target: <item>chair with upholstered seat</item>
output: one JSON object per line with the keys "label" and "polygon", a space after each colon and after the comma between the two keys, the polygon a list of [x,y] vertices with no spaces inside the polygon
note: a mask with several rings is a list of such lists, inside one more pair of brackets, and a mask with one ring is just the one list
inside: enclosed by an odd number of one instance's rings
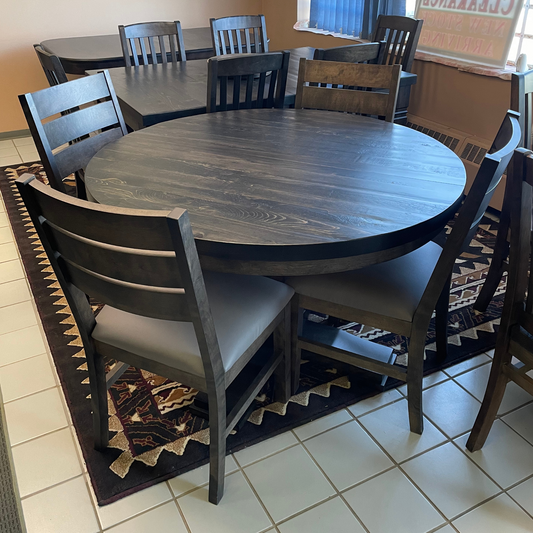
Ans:
{"label": "chair with upholstered seat", "polygon": [[[224,111],[232,109],[271,108],[282,108],[284,104],[285,93],[289,60],[289,51],[258,54],[237,54],[208,58],[207,112]],[[228,93],[230,93],[231,102],[228,106]]]}
{"label": "chair with upholstered seat", "polygon": [[186,60],[185,49],[180,21],[172,22],[151,22],[131,24],[126,26],[122,25],[118,26],[124,60],[127,67],[160,63],[165,64],[169,61],[173,63]]}
{"label": "chair with upholstered seat", "polygon": [[469,450],[473,452],[482,448],[498,413],[508,382],[512,381],[533,395],[533,378],[528,375],[533,368],[533,277],[530,273],[533,170],[533,152],[521,148],[516,151],[513,163],[513,172],[508,175],[505,198],[506,207],[510,216],[510,247],[508,277],[504,303],[489,380],[481,407],[466,445]]}
{"label": "chair with upholstered seat", "polygon": [[[108,412],[107,389],[130,364],[207,393],[210,431],[210,469],[209,502],[218,503],[223,495],[226,438],[274,371],[278,381],[276,401],[287,402],[289,393],[290,305],[293,290],[286,285],[265,277],[202,272],[187,211],[177,208],[170,212],[113,208],[70,197],[45,186],[28,174],[17,180],[17,185],[73,314],[82,339],[88,366],[96,449],[108,446]],[[243,390],[234,405],[226,405],[226,390],[242,376],[242,372],[250,372],[240,379]],[[88,299],[89,295],[105,305],[95,317]],[[111,369],[106,380],[105,359],[120,361],[119,370]],[[273,350],[258,350],[273,334]]]}
{"label": "chair with upholstered seat", "polygon": [[210,23],[213,47],[217,56],[228,54],[245,53],[264,53],[269,51],[265,20],[264,15],[229,16],[217,19],[211,18]]}
{"label": "chair with upholstered seat", "polygon": [[65,71],[59,57],[47,51],[39,44],[33,44],[34,48],[42,68],[48,81],[50,86],[54,86],[68,81]]}
{"label": "chair with upholstered seat", "polygon": [[[386,121],[393,122],[401,70],[399,65],[388,66],[359,63],[346,63],[331,61],[308,60],[301,57],[299,69],[295,105],[296,109],[306,108],[374,115],[380,117],[384,117]],[[375,92],[368,89],[385,89],[387,92]]]}
{"label": "chair with upholstered seat", "polygon": [[[486,278],[474,305],[474,309],[482,312],[486,310],[498,287],[501,279],[508,266],[507,260],[509,249],[509,232],[510,214],[508,210],[509,203],[504,200],[501,212],[491,265]],[[528,150],[532,149],[533,97],[533,69],[525,73],[511,73],[511,94],[510,109],[520,113],[520,122],[522,133],[522,138],[520,146]],[[508,172],[508,180],[512,172],[514,167],[509,167]]]}
{"label": "chair with upholstered seat", "polygon": [[37,92],[19,95],[19,99],[49,182],[54,189],[65,192],[64,179],[74,173],[76,178],[77,196],[85,199],[86,195],[83,179],[83,170],[96,152],[106,144],[128,133],[109,74],[105,71],[100,73],[57,85]]}
{"label": "chair with upholstered seat", "polygon": [[378,328],[409,337],[408,369],[369,359],[334,346],[328,347],[319,339],[303,338],[301,328],[293,318],[293,387],[297,385],[300,351],[304,349],[407,382],[410,426],[412,432],[423,433],[422,383],[425,341],[433,311],[436,310],[436,336],[437,352],[441,358],[445,358],[447,338],[446,332],[450,282],[453,266],[465,243],[469,243],[497,185],[520,139],[520,131],[517,114],[509,111],[498,133],[494,145],[500,147],[495,153],[485,155],[472,188],[459,211],[443,249],[433,241],[406,255],[384,263],[350,272],[328,275],[290,277],[285,281],[296,290],[293,317],[301,314],[298,309],[306,309]]}

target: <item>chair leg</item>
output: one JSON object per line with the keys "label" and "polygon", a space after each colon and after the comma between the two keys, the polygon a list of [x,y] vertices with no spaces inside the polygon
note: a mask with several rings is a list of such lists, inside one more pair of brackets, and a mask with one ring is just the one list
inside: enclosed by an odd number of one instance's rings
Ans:
{"label": "chair leg", "polygon": [[509,250],[508,236],[509,226],[509,213],[505,210],[503,210],[500,217],[500,221],[493,254],[492,260],[487,277],[484,282],[477,299],[473,306],[474,309],[480,312],[485,312],[496,291],[506,267],[506,262]]}
{"label": "chair leg", "polygon": [[411,336],[409,341],[408,360],[407,378],[408,400],[409,419],[411,432],[418,434],[422,434],[423,430],[422,390],[422,385],[424,361],[424,353],[427,329],[427,327],[422,331],[414,331]]}
{"label": "chair leg", "polygon": [[451,282],[451,273],[450,276],[446,282],[437,302],[435,310],[435,323],[436,345],[436,349],[438,361],[442,363],[447,357],[447,334],[448,318],[449,302]]}
{"label": "chair leg", "polygon": [[223,497],[224,491],[225,458],[226,454],[226,412],[225,391],[220,391],[216,396],[218,398],[209,398],[209,416],[210,438],[210,446],[209,448],[210,458],[209,502],[217,505]]}
{"label": "chair leg", "polygon": [[511,361],[511,355],[505,351],[501,356],[497,350],[494,356],[489,379],[481,407],[468,440],[466,446],[469,451],[474,452],[482,448],[491,429],[505,392],[506,386],[509,380],[502,371],[504,365]]}
{"label": "chair leg", "polygon": [[283,358],[275,370],[276,382],[274,394],[274,400],[278,402],[285,403],[289,401],[291,394],[291,335],[291,328],[290,326],[291,312],[289,305],[285,307],[283,319],[274,332],[274,352],[277,353],[283,352]]}
{"label": "chair leg", "polygon": [[291,376],[291,383],[292,395],[296,394],[299,387],[301,358],[301,348],[299,347],[298,336],[302,334],[303,320],[303,309],[300,308],[298,295],[295,294],[291,302]]}
{"label": "chair leg", "polygon": [[100,450],[107,448],[109,441],[108,410],[107,389],[106,381],[105,364],[103,357],[99,353],[88,354],[86,350],[89,373],[91,400],[93,415],[93,422],[94,444],[95,449]]}

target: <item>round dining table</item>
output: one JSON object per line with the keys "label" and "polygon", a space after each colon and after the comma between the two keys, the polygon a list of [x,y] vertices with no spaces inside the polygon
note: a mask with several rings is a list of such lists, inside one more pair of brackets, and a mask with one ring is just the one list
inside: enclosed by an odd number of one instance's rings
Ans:
{"label": "round dining table", "polygon": [[88,194],[97,202],[120,207],[167,210],[179,207],[188,210],[202,266],[207,269],[244,274],[279,276],[331,273],[350,270],[392,259],[410,252],[432,239],[453,215],[461,201],[466,180],[465,168],[458,156],[438,141],[412,129],[372,118],[328,111],[281,109],[249,109],[199,115],[165,122],[130,134],[103,147],[89,163],[85,175]]}

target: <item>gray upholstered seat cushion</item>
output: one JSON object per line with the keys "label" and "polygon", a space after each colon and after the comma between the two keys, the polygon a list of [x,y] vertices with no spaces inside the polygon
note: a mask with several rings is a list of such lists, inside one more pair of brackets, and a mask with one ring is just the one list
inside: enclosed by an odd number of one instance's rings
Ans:
{"label": "gray upholstered seat cushion", "polygon": [[344,273],[312,276],[292,277],[285,280],[299,294],[356,309],[367,311],[407,321],[411,320],[417,307],[442,250],[439,245],[429,242],[424,246],[402,257],[383,263]]}
{"label": "gray upholstered seat cushion", "polygon": [[[290,300],[294,292],[290,287],[272,279],[256,276],[245,276],[205,272],[204,277],[208,297],[218,339],[224,368],[227,372],[246,350],[276,317]],[[204,371],[192,323],[168,321],[143,317],[105,306],[97,317],[97,322],[92,335],[94,339],[199,376],[204,376]]]}

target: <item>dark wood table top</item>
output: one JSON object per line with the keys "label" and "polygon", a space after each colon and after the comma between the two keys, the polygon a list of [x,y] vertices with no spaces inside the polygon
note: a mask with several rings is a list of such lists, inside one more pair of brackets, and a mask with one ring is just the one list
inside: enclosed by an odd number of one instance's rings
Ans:
{"label": "dark wood table top", "polygon": [[[132,129],[136,130],[168,120],[205,113],[207,93],[207,63],[203,60],[191,61],[134,67],[125,67],[108,69],[126,122]],[[300,57],[313,58],[314,48],[303,47],[290,50],[290,58],[285,100],[285,106],[293,105],[295,98]],[[98,71],[88,71],[89,75]]]}
{"label": "dark wood table top", "polygon": [[[42,47],[59,57],[66,72],[72,74],[84,74],[87,70],[120,67],[125,66],[118,30],[116,34],[52,39],[41,42]],[[214,55],[210,27],[183,29],[183,35],[187,59],[205,59]]]}
{"label": "dark wood table top", "polygon": [[453,214],[461,198],[466,179],[463,163],[453,152],[437,141],[412,129],[370,118],[339,113],[308,110],[245,110],[206,114],[163,123],[128,135],[102,149],[91,161],[86,170],[86,187],[96,201],[110,205],[147,209],[170,209],[177,206],[188,209],[202,264],[205,268],[230,272],[280,276],[345,271],[398,257],[422,245],[438,233]]}
{"label": "dark wood table top", "polygon": [[[207,61],[200,60],[134,67],[123,67],[108,69],[126,122],[131,129],[138,130],[168,120],[205,113],[207,92]],[[285,100],[285,106],[294,106],[300,57],[312,59],[315,49],[311,47],[291,49]],[[402,83],[407,84],[416,83],[416,74],[403,73]],[[95,74],[99,70],[87,71],[88,74]]]}

